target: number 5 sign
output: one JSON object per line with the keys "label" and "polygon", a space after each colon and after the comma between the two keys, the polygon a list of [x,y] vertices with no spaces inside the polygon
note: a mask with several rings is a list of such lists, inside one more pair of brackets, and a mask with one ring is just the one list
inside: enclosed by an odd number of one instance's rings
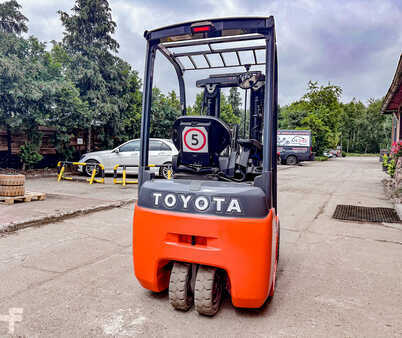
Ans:
{"label": "number 5 sign", "polygon": [[205,127],[184,127],[182,135],[183,147],[183,151],[185,152],[208,153],[208,135]]}

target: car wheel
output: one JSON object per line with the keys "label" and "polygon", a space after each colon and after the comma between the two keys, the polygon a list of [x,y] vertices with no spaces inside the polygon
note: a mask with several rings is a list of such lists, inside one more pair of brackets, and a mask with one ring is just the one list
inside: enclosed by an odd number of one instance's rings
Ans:
{"label": "car wheel", "polygon": [[[93,169],[95,168],[95,164],[99,164],[100,163],[96,160],[91,159],[86,161],[87,164],[84,169],[85,174],[90,177],[92,176]],[[96,175],[100,174],[99,173],[99,166],[96,166]]]}
{"label": "car wheel", "polygon": [[291,155],[287,157],[286,160],[286,164],[289,165],[296,165],[297,163],[297,157],[293,155]]}
{"label": "car wheel", "polygon": [[[163,178],[167,179],[171,178],[173,175],[172,164],[171,162],[167,162],[163,164],[164,165],[160,167],[159,172],[159,176],[163,177]],[[169,176],[169,171],[170,169],[171,173],[170,178]]]}

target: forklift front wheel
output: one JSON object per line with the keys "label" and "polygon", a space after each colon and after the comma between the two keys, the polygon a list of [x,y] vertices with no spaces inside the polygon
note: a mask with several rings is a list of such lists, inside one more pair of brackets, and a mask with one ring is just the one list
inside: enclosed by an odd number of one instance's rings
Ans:
{"label": "forklift front wheel", "polygon": [[192,273],[192,264],[185,263],[175,262],[172,269],[170,277],[169,288],[169,302],[176,310],[187,311],[192,307],[194,299],[193,292],[191,287]]}
{"label": "forklift front wheel", "polygon": [[200,314],[208,316],[214,316],[218,311],[222,300],[223,290],[225,283],[225,276],[223,271],[216,268],[204,266],[199,266],[196,279],[194,296],[195,298],[195,308]]}

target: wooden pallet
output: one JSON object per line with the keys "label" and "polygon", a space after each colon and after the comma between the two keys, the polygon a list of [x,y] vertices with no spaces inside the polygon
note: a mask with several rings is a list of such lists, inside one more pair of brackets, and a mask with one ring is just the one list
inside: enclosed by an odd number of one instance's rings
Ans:
{"label": "wooden pallet", "polygon": [[39,201],[47,199],[46,198],[46,194],[44,193],[30,192],[26,192],[24,196],[8,197],[4,196],[0,196],[0,202],[4,202],[2,203],[5,204],[9,205],[14,204],[15,201],[22,202],[29,202],[37,200]]}

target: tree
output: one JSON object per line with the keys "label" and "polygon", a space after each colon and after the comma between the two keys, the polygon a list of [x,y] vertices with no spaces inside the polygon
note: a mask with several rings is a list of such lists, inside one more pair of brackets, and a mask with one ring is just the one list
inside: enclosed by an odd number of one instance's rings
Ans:
{"label": "tree", "polygon": [[234,110],[232,105],[225,96],[223,92],[221,92],[220,101],[220,118],[224,121],[231,127],[232,127],[236,124],[240,124],[241,117],[240,116],[235,114]]}
{"label": "tree", "polygon": [[171,134],[172,128],[174,122],[181,114],[180,101],[175,91],[171,91],[166,97],[158,88],[153,88],[152,96],[151,115],[151,124],[150,133],[151,137],[166,138],[171,138]]}
{"label": "tree", "polygon": [[131,69],[127,63],[113,54],[118,52],[119,45],[112,35],[115,31],[117,25],[112,19],[110,7],[107,0],[76,0],[75,5],[72,9],[72,15],[59,11],[60,18],[65,29],[63,41],[63,46],[71,56],[70,68],[71,78],[80,92],[81,100],[86,103],[89,109],[88,135],[87,150],[90,151],[92,147],[91,142],[92,126],[96,124],[102,128],[103,134],[99,135],[105,146],[110,146],[113,142],[114,135],[122,129],[122,114],[130,107],[120,101],[121,97],[127,94],[126,90],[130,75]]}
{"label": "tree", "polygon": [[309,81],[306,94],[300,100],[295,102],[288,106],[283,107],[280,112],[281,116],[281,123],[280,128],[289,129],[310,129],[312,133],[312,139],[313,149],[318,155],[327,149],[336,147],[340,141],[340,126],[343,113],[342,107],[339,100],[343,90],[338,86],[329,84],[325,86],[320,85],[316,82]]}
{"label": "tree", "polygon": [[231,105],[233,113],[238,117],[241,118],[242,112],[241,105],[241,101],[240,92],[239,92],[237,87],[232,87],[229,92],[228,103]]}
{"label": "tree", "polygon": [[142,94],[140,90],[142,84],[137,71],[132,71],[129,77],[127,85],[127,92],[123,100],[126,100],[128,108],[124,112],[122,118],[122,124],[123,130],[121,140],[123,142],[127,141],[133,138],[139,138],[140,136],[141,117],[142,109]]}
{"label": "tree", "polygon": [[19,4],[16,0],[10,0],[0,4],[0,32],[7,33],[12,33],[18,35],[29,30],[26,24],[28,20],[20,11],[21,6]]}
{"label": "tree", "polygon": [[201,115],[202,105],[204,93],[203,90],[201,93],[197,93],[196,96],[196,98],[193,106],[191,106],[187,107],[187,115]]}
{"label": "tree", "polygon": [[[23,32],[27,32],[28,30],[26,23],[29,20],[21,13],[20,9],[21,7],[18,2],[14,0],[10,0],[0,4],[0,34],[6,34],[2,37],[13,39],[14,38],[13,34],[18,35]],[[6,127],[7,137],[7,157],[10,158],[11,154],[11,130],[8,124]]]}

